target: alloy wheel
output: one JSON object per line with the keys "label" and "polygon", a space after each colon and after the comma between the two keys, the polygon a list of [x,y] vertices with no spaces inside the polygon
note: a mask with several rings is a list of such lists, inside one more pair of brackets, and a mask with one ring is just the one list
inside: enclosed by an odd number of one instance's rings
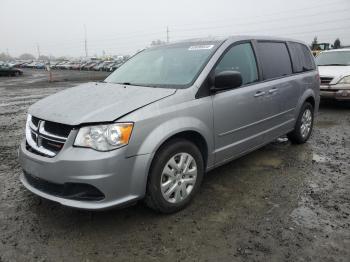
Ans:
{"label": "alloy wheel", "polygon": [[195,160],[190,154],[186,153],[179,153],[170,158],[170,159],[166,164],[162,172],[160,184],[161,188],[162,195],[166,201],[171,203],[176,204],[181,202],[189,196],[193,189],[195,185],[197,177],[197,165]]}
{"label": "alloy wheel", "polygon": [[310,109],[306,109],[303,114],[301,120],[301,122],[300,131],[303,138],[306,138],[309,134],[311,130],[312,124],[312,113]]}

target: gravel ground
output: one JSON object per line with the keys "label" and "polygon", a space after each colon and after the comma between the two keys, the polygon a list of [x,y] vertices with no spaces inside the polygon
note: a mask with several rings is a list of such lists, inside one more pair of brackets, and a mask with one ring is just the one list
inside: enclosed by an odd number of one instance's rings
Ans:
{"label": "gravel ground", "polygon": [[24,76],[16,78],[0,78],[0,262],[11,261],[204,261],[350,261],[350,104],[338,103],[322,103],[313,134],[309,142],[303,145],[295,146],[284,140],[276,141],[257,151],[208,173],[195,200],[187,209],[172,215],[161,215],[153,212],[140,203],[128,208],[99,212],[82,211],[64,207],[31,194],[19,182],[20,167],[17,160],[17,149],[23,134],[27,107],[41,98],[64,89],[92,79],[103,79],[106,74],[101,72],[86,72],[54,71],[54,83],[48,83],[46,72],[26,70]]}

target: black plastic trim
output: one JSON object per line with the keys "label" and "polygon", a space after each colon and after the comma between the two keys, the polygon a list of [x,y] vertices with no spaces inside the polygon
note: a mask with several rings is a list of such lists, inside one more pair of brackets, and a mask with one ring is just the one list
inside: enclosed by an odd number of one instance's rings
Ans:
{"label": "black plastic trim", "polygon": [[68,199],[83,201],[100,201],[104,199],[105,195],[99,190],[95,187],[89,184],[77,183],[67,183],[61,184],[50,182],[46,180],[39,178],[24,172],[25,178],[29,184],[38,190],[51,195]]}

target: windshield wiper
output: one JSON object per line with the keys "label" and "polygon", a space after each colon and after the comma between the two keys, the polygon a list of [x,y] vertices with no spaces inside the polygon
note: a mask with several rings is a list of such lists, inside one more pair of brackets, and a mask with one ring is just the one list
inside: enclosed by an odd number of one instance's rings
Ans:
{"label": "windshield wiper", "polygon": [[335,63],[333,64],[321,64],[317,66],[347,66],[347,64],[339,64]]}

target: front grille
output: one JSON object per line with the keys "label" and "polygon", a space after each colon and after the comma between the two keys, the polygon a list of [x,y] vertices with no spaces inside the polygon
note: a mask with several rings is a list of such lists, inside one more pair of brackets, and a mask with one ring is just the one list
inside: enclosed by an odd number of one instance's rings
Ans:
{"label": "front grille", "polygon": [[49,157],[53,157],[57,155],[63,147],[72,129],[72,126],[66,125],[44,120],[28,115],[26,127],[26,131],[27,149],[31,152],[43,156]]}
{"label": "front grille", "polygon": [[102,192],[92,185],[80,183],[67,183],[61,184],[50,182],[40,178],[36,177],[24,172],[25,177],[28,183],[33,187],[43,192],[51,195],[69,199],[77,200],[92,201],[98,201],[102,200],[106,197]]}
{"label": "front grille", "polygon": [[38,126],[40,119],[33,116],[32,117],[32,123],[36,126]]}
{"label": "front grille", "polygon": [[61,124],[53,122],[46,121],[45,124],[45,130],[50,133],[55,135],[64,137],[68,137],[69,134],[72,128],[71,126],[63,124]]}
{"label": "front grille", "polygon": [[53,141],[49,140],[45,138],[42,138],[42,139],[41,143],[43,147],[55,153],[55,154],[59,154],[58,153],[62,148],[64,144],[64,143]]}
{"label": "front grille", "polygon": [[320,77],[321,81],[321,85],[327,85],[334,79],[331,77]]}

